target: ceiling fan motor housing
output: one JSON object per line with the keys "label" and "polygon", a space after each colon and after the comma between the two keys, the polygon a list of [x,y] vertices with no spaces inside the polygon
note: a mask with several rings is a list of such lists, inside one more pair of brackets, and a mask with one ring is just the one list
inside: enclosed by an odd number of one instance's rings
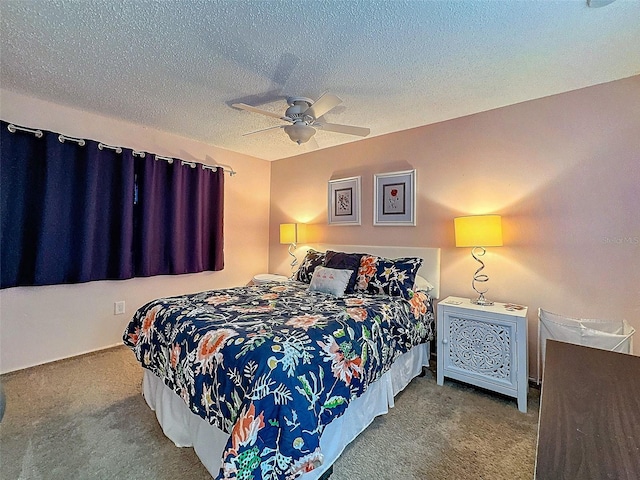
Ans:
{"label": "ceiling fan motor housing", "polygon": [[310,124],[316,120],[314,117],[305,113],[313,104],[313,100],[305,97],[287,97],[287,103],[291,106],[285,111],[285,116],[292,120],[294,123],[303,122]]}

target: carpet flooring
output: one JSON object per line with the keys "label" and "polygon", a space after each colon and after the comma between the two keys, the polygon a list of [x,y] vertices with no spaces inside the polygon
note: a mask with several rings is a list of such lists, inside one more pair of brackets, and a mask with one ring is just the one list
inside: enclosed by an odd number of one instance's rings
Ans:
{"label": "carpet flooring", "polygon": [[[127,347],[116,347],[111,349],[7,374],[1,377],[7,399],[5,416],[0,424],[0,478],[22,480],[119,479],[212,479],[191,448],[178,448],[165,437],[141,395],[142,370]],[[499,479],[512,480],[533,478],[539,398],[539,390],[530,388],[527,414],[519,413],[515,400],[450,381],[441,387],[436,385],[434,372],[429,370],[425,376],[414,380],[396,399],[396,405],[387,415],[380,417],[348,447],[335,464],[331,480],[380,480]]]}

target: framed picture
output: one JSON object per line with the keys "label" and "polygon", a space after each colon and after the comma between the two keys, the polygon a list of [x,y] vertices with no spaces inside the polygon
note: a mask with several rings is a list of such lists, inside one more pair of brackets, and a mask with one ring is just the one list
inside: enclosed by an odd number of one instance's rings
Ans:
{"label": "framed picture", "polygon": [[330,180],[328,184],[328,223],[331,225],[361,225],[361,207],[360,203],[361,193],[361,176],[340,179]]}
{"label": "framed picture", "polygon": [[415,211],[416,207],[416,198],[415,185],[416,169],[412,170],[380,174],[374,174],[374,225],[401,226],[416,226],[416,221]]}

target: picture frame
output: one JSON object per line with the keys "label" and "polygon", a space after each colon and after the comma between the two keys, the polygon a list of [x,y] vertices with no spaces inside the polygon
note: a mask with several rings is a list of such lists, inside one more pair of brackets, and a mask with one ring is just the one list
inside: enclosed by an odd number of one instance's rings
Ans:
{"label": "picture frame", "polygon": [[379,174],[374,174],[374,216],[373,223],[377,226],[416,226],[416,169],[403,171]]}
{"label": "picture frame", "polygon": [[331,180],[328,183],[328,225],[361,225],[361,176],[355,176],[341,179]]}

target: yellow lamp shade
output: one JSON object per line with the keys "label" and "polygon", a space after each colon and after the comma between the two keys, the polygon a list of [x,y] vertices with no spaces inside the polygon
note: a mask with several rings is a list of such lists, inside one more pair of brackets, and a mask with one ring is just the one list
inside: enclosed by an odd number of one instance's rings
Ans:
{"label": "yellow lamp shade", "polygon": [[456,247],[490,247],[503,245],[501,219],[501,215],[478,215],[474,216],[467,216],[454,218],[455,237]]}
{"label": "yellow lamp shade", "polygon": [[297,233],[297,224],[293,223],[288,224],[280,224],[280,244],[294,244],[298,242]]}

